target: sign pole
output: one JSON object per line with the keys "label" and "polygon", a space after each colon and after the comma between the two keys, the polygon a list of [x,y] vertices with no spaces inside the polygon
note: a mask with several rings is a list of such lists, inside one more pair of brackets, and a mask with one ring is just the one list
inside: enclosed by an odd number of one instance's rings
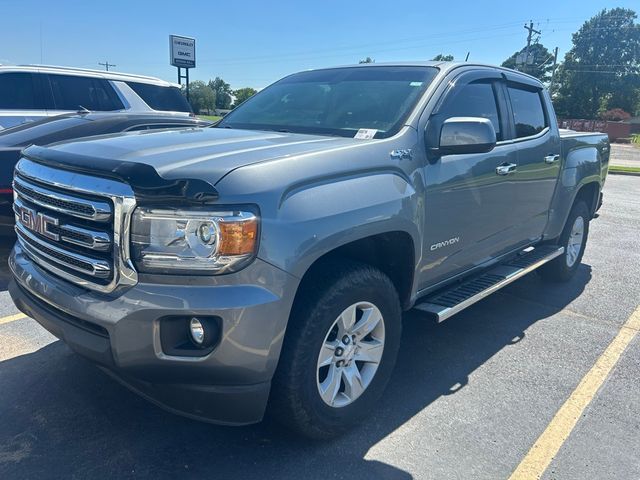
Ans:
{"label": "sign pole", "polygon": [[189,68],[186,68],[186,98],[188,102],[190,101],[189,90],[190,86],[189,77]]}

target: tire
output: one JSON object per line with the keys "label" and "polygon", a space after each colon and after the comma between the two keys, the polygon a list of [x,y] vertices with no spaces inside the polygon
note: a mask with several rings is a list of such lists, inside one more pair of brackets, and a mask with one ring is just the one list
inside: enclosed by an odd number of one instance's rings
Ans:
{"label": "tire", "polygon": [[[544,280],[554,282],[565,282],[570,280],[575,274],[581,262],[584,253],[589,231],[589,223],[591,216],[588,207],[584,201],[578,201],[571,210],[562,233],[558,240],[557,245],[565,247],[565,253],[559,256],[550,262],[542,266],[538,271],[540,275]],[[581,235],[579,240],[579,244],[576,244],[577,237],[581,230]]]}
{"label": "tire", "polygon": [[[317,439],[325,439],[340,435],[362,420],[375,407],[391,376],[397,356],[401,334],[401,307],[395,287],[386,275],[370,266],[349,261],[333,261],[308,274],[294,303],[278,367],[272,383],[270,410],[277,420],[304,436]],[[355,318],[355,329],[338,331],[346,325],[340,322],[339,317],[346,319]],[[359,331],[365,324],[376,327],[365,336]],[[344,344],[345,336],[340,337],[345,331],[350,332],[349,344]],[[358,361],[364,358],[373,361],[375,354],[380,356],[377,364],[372,361]],[[375,319],[378,312],[382,319],[376,323]],[[323,400],[320,389],[325,391]],[[354,374],[354,368],[358,370],[359,375]],[[337,365],[344,358],[342,366]]]}

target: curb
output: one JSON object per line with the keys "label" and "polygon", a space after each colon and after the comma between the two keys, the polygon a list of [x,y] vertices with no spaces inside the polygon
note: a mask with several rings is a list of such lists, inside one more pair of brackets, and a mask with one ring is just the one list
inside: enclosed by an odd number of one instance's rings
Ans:
{"label": "curb", "polygon": [[633,176],[640,176],[640,172],[632,172],[622,171],[610,170],[609,169],[608,174],[614,175]]}

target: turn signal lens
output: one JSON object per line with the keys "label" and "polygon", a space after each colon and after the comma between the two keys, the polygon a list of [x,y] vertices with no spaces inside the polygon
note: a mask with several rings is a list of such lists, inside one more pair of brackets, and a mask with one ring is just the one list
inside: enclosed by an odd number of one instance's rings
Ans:
{"label": "turn signal lens", "polygon": [[250,220],[229,222],[223,220],[219,221],[218,226],[220,230],[220,236],[221,240],[218,251],[220,255],[242,255],[254,253],[256,245],[258,222],[255,217]]}

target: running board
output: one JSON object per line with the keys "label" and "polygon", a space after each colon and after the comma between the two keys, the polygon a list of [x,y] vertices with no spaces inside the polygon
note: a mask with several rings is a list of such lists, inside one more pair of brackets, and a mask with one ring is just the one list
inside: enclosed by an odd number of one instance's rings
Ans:
{"label": "running board", "polygon": [[550,246],[541,246],[533,249],[524,250],[514,259],[490,268],[489,270],[470,279],[431,294],[415,305],[415,309],[434,315],[438,323],[443,321],[534,270],[564,253],[564,247]]}

